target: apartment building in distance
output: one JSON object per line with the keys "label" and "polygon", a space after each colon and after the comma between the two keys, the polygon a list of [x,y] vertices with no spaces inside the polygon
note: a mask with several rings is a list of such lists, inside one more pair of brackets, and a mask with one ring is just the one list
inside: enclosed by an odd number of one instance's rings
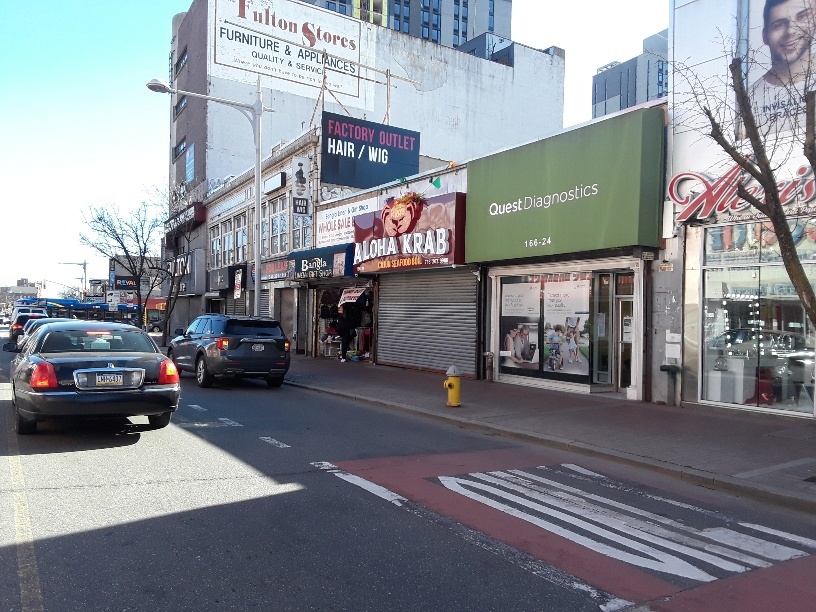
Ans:
{"label": "apartment building in distance", "polygon": [[643,42],[643,51],[640,55],[623,62],[614,61],[598,69],[592,83],[592,119],[597,118],[656,99],[667,97],[668,93],[668,29],[646,38]]}

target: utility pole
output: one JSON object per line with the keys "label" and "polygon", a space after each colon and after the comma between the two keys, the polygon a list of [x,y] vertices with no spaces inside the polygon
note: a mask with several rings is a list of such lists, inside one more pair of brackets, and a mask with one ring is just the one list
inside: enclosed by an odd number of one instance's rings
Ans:
{"label": "utility pole", "polygon": [[81,278],[82,282],[82,291],[84,296],[87,289],[87,260],[82,262],[60,262],[60,265],[77,265],[82,267],[83,273],[83,277]]}

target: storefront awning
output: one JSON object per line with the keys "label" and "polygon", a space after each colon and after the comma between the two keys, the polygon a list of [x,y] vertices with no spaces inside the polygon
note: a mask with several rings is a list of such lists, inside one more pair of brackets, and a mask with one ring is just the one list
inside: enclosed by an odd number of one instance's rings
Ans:
{"label": "storefront awning", "polygon": [[294,261],[294,280],[311,280],[333,278],[347,276],[354,276],[353,266],[354,252],[354,243],[349,243],[307,250],[291,252],[287,258]]}

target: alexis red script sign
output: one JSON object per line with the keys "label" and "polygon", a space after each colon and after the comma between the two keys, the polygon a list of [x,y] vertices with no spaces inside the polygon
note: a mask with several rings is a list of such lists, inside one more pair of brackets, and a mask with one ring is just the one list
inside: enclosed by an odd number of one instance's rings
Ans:
{"label": "alexis red script sign", "polygon": [[[677,222],[704,220],[720,214],[733,214],[746,210],[751,205],[737,195],[738,185],[742,182],[749,193],[761,201],[764,197],[764,189],[743,171],[740,166],[735,165],[719,178],[712,178],[702,173],[686,172],[674,176],[669,183],[669,197],[678,206],[682,207],[676,218]],[[777,183],[782,206],[802,205],[812,201],[816,196],[816,183],[810,166],[802,166],[795,172],[796,178]],[[696,184],[683,196],[687,181],[692,181]]]}

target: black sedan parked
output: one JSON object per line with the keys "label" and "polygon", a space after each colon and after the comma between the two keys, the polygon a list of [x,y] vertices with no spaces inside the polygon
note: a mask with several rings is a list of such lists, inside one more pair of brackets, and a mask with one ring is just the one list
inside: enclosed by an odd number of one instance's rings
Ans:
{"label": "black sedan parked", "polygon": [[[15,418],[15,428],[18,434],[35,433],[38,421],[54,418],[84,417],[146,416],[153,427],[165,427],[178,406],[180,390],[178,371],[172,361],[163,355],[147,333],[130,325],[104,322],[66,321],[41,325],[13,362],[10,377]],[[15,342],[3,345],[4,351],[19,353],[20,349]]]}

